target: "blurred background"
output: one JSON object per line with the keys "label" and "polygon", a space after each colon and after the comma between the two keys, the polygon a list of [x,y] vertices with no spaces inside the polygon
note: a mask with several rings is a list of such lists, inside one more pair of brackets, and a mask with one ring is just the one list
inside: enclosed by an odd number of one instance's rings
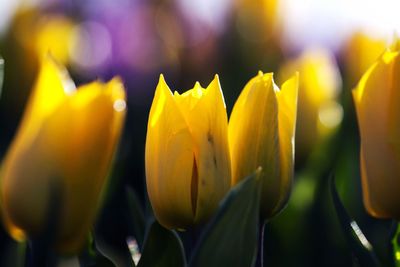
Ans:
{"label": "blurred background", "polygon": [[[384,261],[390,258],[389,242],[392,222],[373,219],[365,213],[362,203],[359,172],[359,139],[351,92],[366,69],[381,54],[400,26],[397,13],[400,8],[400,2],[396,0],[302,0],[85,0],[47,0],[37,1],[0,0],[0,55],[5,61],[4,84],[0,100],[0,155],[4,155],[14,135],[38,70],[38,57],[48,51],[67,67],[77,85],[97,79],[107,80],[116,75],[121,76],[127,88],[128,102],[128,117],[114,172],[96,230],[107,242],[116,243],[136,234],[127,215],[126,190],[132,190],[145,214],[152,216],[145,189],[144,152],[147,119],[159,74],[163,73],[171,89],[182,92],[193,87],[197,80],[205,88],[215,75],[219,74],[229,115],[237,97],[248,80],[260,71],[275,73],[275,81],[279,86],[297,70],[300,74],[298,125],[296,131],[296,171],[294,188],[287,208],[267,224],[265,236],[265,266],[357,266],[339,226],[328,188],[328,176],[334,172],[338,190],[345,206],[375,248],[379,258]],[[1,228],[0,238],[0,262],[4,262],[16,245]]]}

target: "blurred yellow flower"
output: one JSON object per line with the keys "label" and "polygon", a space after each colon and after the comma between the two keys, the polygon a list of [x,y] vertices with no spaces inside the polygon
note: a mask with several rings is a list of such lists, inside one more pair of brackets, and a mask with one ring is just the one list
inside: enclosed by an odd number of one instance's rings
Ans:
{"label": "blurred yellow flower", "polygon": [[233,185],[252,173],[261,165],[263,172],[261,179],[263,178],[261,204],[261,213],[264,218],[270,218],[281,210],[287,201],[291,190],[293,175],[294,139],[297,108],[298,75],[294,76],[284,83],[281,90],[274,83],[272,73],[264,74],[260,71],[257,76],[250,80],[244,88],[234,106],[229,122],[229,139],[232,167],[232,181]]}
{"label": "blurred yellow flower", "polygon": [[281,18],[279,15],[279,0],[255,0],[251,1],[245,0],[236,0],[237,26],[241,35],[248,41],[257,42],[262,42],[272,38],[277,33],[279,33],[279,29],[281,25]]}
{"label": "blurred yellow flower", "polygon": [[400,81],[399,77],[400,69],[400,49],[399,42],[395,40],[395,43],[381,55],[377,61],[368,69],[353,92],[353,96],[355,104],[360,132],[361,140],[360,162],[364,204],[367,210],[372,216],[380,218],[389,218],[400,219],[400,195],[398,191],[400,184],[399,173],[400,175]]}
{"label": "blurred yellow flower", "polygon": [[344,49],[345,71],[350,84],[350,87],[353,88],[367,69],[373,64],[384,51],[386,47],[386,41],[372,36],[364,32],[360,31],[353,34],[347,42]]}
{"label": "blurred yellow flower", "polygon": [[228,145],[228,130],[227,117],[224,100],[218,77],[217,75],[205,90],[197,82],[194,88],[180,95],[176,91],[173,95],[161,74],[149,115],[147,134],[145,158],[147,191],[156,217],[161,224],[169,228],[183,229],[191,225],[203,222],[214,212],[218,204],[230,187],[231,174]]}
{"label": "blurred yellow flower", "polygon": [[14,20],[12,29],[10,31],[14,34],[19,45],[26,51],[33,55],[30,56],[41,58],[50,52],[61,64],[68,64],[71,57],[71,51],[72,41],[77,38],[76,23],[74,20],[64,15],[58,14],[42,14],[37,8],[27,7],[23,7],[18,10]]}
{"label": "blurred yellow flower", "polygon": [[67,253],[78,251],[86,240],[88,232],[93,223],[101,196],[123,126],[125,115],[125,92],[121,82],[117,77],[105,84],[98,81],[82,86],[76,90],[65,69],[59,65],[48,55],[42,62],[38,77],[20,126],[3,162],[1,174],[1,197],[2,215],[6,228],[15,239],[22,240],[27,236],[34,237],[43,233],[48,222],[51,203],[56,193],[60,198],[58,210],[60,216],[56,227],[55,240],[58,251]]}
{"label": "blurred yellow flower", "polygon": [[48,15],[37,22],[35,30],[36,49],[39,56],[42,56],[49,52],[60,62],[64,64],[69,63],[71,50],[72,41],[76,36],[75,24],[72,19],[61,15]]}
{"label": "blurred yellow flower", "polygon": [[329,135],[341,123],[343,112],[341,105],[337,101],[341,86],[341,80],[339,70],[333,57],[328,51],[317,48],[306,51],[297,59],[290,61],[283,65],[279,74],[280,81],[286,80],[293,72],[298,71],[300,76],[298,108],[298,115],[296,131],[296,159],[300,162],[304,161],[319,142]]}

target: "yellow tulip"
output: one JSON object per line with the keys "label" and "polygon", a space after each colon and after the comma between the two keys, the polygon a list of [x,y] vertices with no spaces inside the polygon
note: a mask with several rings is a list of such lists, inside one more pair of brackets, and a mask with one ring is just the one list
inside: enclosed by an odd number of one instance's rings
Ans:
{"label": "yellow tulip", "polygon": [[52,198],[57,193],[60,198],[58,210],[60,216],[56,227],[55,240],[57,248],[60,252],[70,253],[79,250],[85,241],[89,230],[93,223],[101,196],[122,129],[125,116],[125,95],[123,85],[117,77],[105,84],[98,81],[82,86],[76,90],[65,69],[55,63],[55,61],[48,55],[42,62],[36,83],[17,133],[7,153],[2,166],[0,186],[2,214],[5,225],[11,235],[18,240],[43,234],[48,220]]}
{"label": "yellow tulip", "polygon": [[391,48],[387,49],[371,67],[366,72],[353,92],[353,96],[355,104],[360,132],[361,140],[360,162],[364,205],[369,213],[375,217],[400,219],[400,195],[398,191],[400,183],[400,80],[398,75],[400,72],[400,47],[397,41]]}
{"label": "yellow tulip", "polygon": [[370,35],[364,32],[360,31],[353,34],[347,42],[344,48],[344,54],[345,72],[348,76],[346,77],[349,81],[351,88],[354,87],[361,77],[371,64],[373,64],[384,51],[387,45],[385,40]]}
{"label": "yellow tulip", "polygon": [[338,68],[332,55],[326,50],[314,48],[306,51],[296,59],[288,62],[282,66],[279,77],[281,81],[286,80],[293,72],[298,71],[300,78],[299,85],[298,114],[296,132],[296,157],[297,163],[304,161],[318,144],[332,133],[341,122],[343,113],[341,105],[337,101],[338,96],[341,88],[341,80]]}
{"label": "yellow tulip", "polygon": [[70,60],[70,55],[71,51],[72,41],[77,38],[77,31],[75,30],[76,26],[73,20],[65,16],[57,15],[48,15],[37,21],[34,28],[35,32],[34,38],[36,39],[36,48],[37,52],[40,56],[44,55],[50,51],[60,62],[64,64],[68,64]]}
{"label": "yellow tulip", "polygon": [[175,92],[173,95],[161,74],[149,115],[147,134],[145,158],[147,191],[156,217],[161,224],[169,228],[183,229],[191,225],[203,222],[214,212],[218,204],[230,187],[230,165],[228,145],[228,130],[226,109],[218,77],[217,75],[205,90],[197,82],[194,88],[182,94]]}
{"label": "yellow tulip", "polygon": [[272,73],[264,74],[260,71],[259,74],[247,83],[235,104],[229,122],[229,139],[232,167],[232,184],[235,184],[252,173],[261,165],[263,171],[262,180],[261,214],[265,218],[270,218],[281,210],[287,201],[291,190],[293,175],[294,139],[296,120],[297,107],[298,75],[294,76],[284,83],[281,90],[274,83]]}

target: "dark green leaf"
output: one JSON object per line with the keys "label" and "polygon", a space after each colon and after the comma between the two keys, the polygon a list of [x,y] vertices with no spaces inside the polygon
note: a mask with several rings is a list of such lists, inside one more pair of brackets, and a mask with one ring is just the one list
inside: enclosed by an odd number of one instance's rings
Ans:
{"label": "dark green leaf", "polygon": [[209,266],[207,267],[227,266],[234,267],[253,266],[255,262],[257,253],[258,228],[259,220],[259,206],[261,190],[259,175],[262,170],[256,170],[258,171],[240,183],[231,190],[222,202],[216,215],[210,223],[206,227],[194,251],[190,264],[191,267],[196,267]]}
{"label": "dark green leaf", "polygon": [[157,221],[153,221],[147,234],[147,237],[142,251],[142,255],[137,267],[177,267],[186,266],[186,260],[184,254],[182,242],[176,232],[166,229],[160,225]]}
{"label": "dark green leaf", "polygon": [[110,240],[105,241],[100,235],[95,235],[95,246],[97,251],[102,255],[108,259],[117,267],[133,267],[135,266],[127,244],[125,239],[123,242],[120,240],[113,240],[113,242]]}
{"label": "dark green leaf", "polygon": [[132,226],[132,231],[136,240],[138,244],[139,248],[142,248],[143,246],[145,230],[145,218],[137,197],[133,189],[129,187],[126,190],[126,194],[128,210],[128,220],[129,220],[128,224],[131,228]]}
{"label": "dark green leaf", "polygon": [[84,250],[80,253],[79,258],[80,267],[116,267],[116,266],[110,259],[105,256],[97,249],[93,239],[91,235]]}
{"label": "dark green leaf", "polygon": [[359,227],[355,221],[350,217],[341,201],[338,193],[336,187],[333,176],[331,176],[330,181],[330,188],[333,202],[339,222],[348,244],[354,255],[357,259],[361,267],[372,267],[381,266],[375,253],[372,246],[364,235]]}

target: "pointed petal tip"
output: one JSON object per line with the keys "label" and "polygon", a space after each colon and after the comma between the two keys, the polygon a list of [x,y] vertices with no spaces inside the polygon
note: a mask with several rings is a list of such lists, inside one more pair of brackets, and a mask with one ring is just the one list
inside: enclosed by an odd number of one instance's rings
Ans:
{"label": "pointed petal tip", "polygon": [[124,89],[124,83],[123,79],[119,76],[115,76],[110,80],[109,79],[108,84]]}
{"label": "pointed petal tip", "polygon": [[171,90],[166,82],[163,74],[160,74],[159,79],[159,81],[156,88],[156,92],[158,90],[168,91],[172,96],[172,92]]}
{"label": "pointed petal tip", "polygon": [[217,83],[218,86],[220,86],[220,82],[219,75],[217,74],[215,74],[213,79],[210,83],[210,85],[214,83]]}
{"label": "pointed petal tip", "polygon": [[214,77],[213,81],[212,82],[212,83],[215,82],[220,86],[220,79],[218,74],[215,74]]}
{"label": "pointed petal tip", "polygon": [[106,86],[112,90],[114,99],[116,101],[121,100],[125,102],[126,98],[126,92],[123,80],[120,76],[116,76],[111,79],[111,80],[107,82]]}
{"label": "pointed petal tip", "polygon": [[40,61],[40,67],[41,71],[47,72],[49,70],[56,77],[60,80],[64,91],[67,94],[71,94],[76,90],[76,86],[72,79],[71,78],[66,68],[54,57],[50,51],[41,56]]}

